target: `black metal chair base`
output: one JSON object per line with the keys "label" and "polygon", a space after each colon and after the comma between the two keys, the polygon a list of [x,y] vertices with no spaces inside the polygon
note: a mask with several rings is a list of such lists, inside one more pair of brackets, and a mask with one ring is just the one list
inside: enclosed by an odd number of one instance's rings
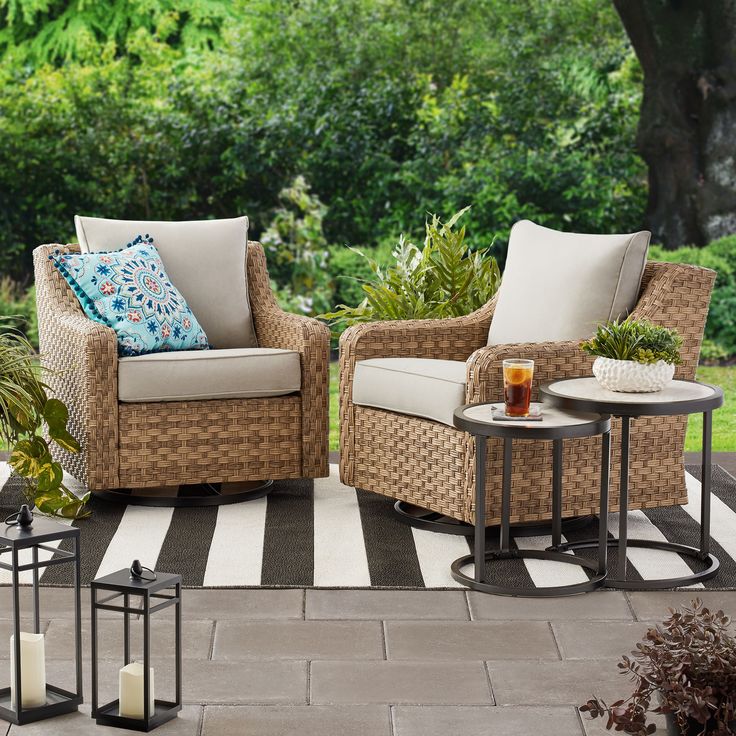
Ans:
{"label": "black metal chair base", "polygon": [[553,551],[531,550],[522,549],[503,552],[499,550],[485,552],[485,561],[516,559],[534,559],[572,564],[591,570],[594,574],[589,580],[579,583],[563,586],[554,586],[531,588],[514,588],[506,586],[501,586],[474,579],[464,573],[462,568],[474,562],[474,555],[467,555],[459,558],[451,564],[451,575],[456,581],[469,588],[480,592],[513,597],[529,597],[533,598],[567,596],[592,591],[603,587],[606,577],[606,572],[598,573],[597,565],[585,559]]}
{"label": "black metal chair base", "polygon": [[188,486],[173,486],[169,489],[155,489],[155,493],[150,489],[121,489],[97,491],[93,492],[93,498],[108,501],[125,504],[158,507],[193,507],[216,506],[251,501],[266,496],[273,487],[273,479],[263,481],[251,481],[238,483],[214,484],[206,483]]}
{"label": "black metal chair base", "polygon": [[[415,528],[444,534],[471,536],[475,533],[473,525],[403,501],[397,501],[394,505],[394,511],[401,521]],[[545,522],[522,522],[511,526],[512,530],[527,536],[539,536],[552,534],[552,520]],[[583,528],[597,518],[591,515],[562,519],[562,532],[571,531]],[[487,527],[487,530],[499,528],[496,526]]]}
{"label": "black metal chair base", "polygon": [[[698,549],[690,546],[669,542],[653,540],[629,539],[626,546],[641,548],[661,550],[678,554],[696,559],[703,563],[708,562],[708,567],[690,575],[674,578],[647,580],[635,580],[607,578],[604,583],[605,587],[633,591],[645,591],[677,588],[700,583],[712,578],[716,575],[720,565],[719,560],[711,554],[704,554]],[[559,552],[598,548],[598,540],[582,540],[577,542],[563,543],[556,548]],[[609,549],[619,549],[618,540],[610,540],[608,544]]]}

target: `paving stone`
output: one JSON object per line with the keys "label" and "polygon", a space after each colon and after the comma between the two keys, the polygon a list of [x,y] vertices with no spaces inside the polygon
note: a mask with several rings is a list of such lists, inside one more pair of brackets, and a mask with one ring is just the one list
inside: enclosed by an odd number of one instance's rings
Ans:
{"label": "paving stone", "polygon": [[[307,663],[298,661],[244,662],[216,662],[204,660],[183,660],[183,702],[193,704],[267,704],[306,705],[307,687]],[[120,663],[102,659],[99,664],[99,684],[100,702],[107,702],[117,697]],[[157,697],[169,698],[174,696],[174,671],[173,662],[153,661]],[[49,660],[47,664],[47,681],[69,689],[74,687],[72,667],[61,660]],[[91,701],[91,679],[89,658],[85,657],[83,664],[83,683],[85,700]]]}
{"label": "paving stone", "polygon": [[[10,736],[64,736],[121,736],[125,734],[136,734],[141,732],[124,729],[96,725],[95,721],[90,717],[90,705],[82,705],[79,712],[70,714],[24,726],[11,726],[10,731]],[[198,736],[203,709],[199,706],[192,705],[183,707],[177,718],[157,728],[155,733],[164,736]],[[5,734],[3,729],[0,733]]]}
{"label": "paving stone", "polygon": [[585,659],[618,661],[622,655],[629,655],[650,627],[648,623],[634,622],[553,622],[552,625],[563,659]]}
{"label": "paving stone", "polygon": [[248,733],[257,736],[284,736],[295,734],[302,736],[390,736],[390,715],[388,706],[382,705],[364,706],[209,706],[205,708],[202,736],[243,736]]}
{"label": "paving stone", "polygon": [[240,704],[272,704],[301,705],[306,704],[307,688],[307,663],[298,661],[244,662],[221,662],[189,660],[184,662],[183,683],[183,696],[185,702],[195,703]]}
{"label": "paving stone", "polygon": [[[0,619],[0,658],[9,658],[9,639],[14,630],[12,619]],[[21,632],[31,632],[35,629],[32,619],[22,618],[20,628]],[[40,624],[40,629],[41,633],[46,633],[50,621],[41,619]]]}
{"label": "paving stone", "polygon": [[485,670],[482,664],[477,662],[409,662],[389,661],[371,662],[316,661],[311,664],[310,688],[311,692],[310,702],[317,704],[365,704],[380,703],[403,704],[493,704]]}
{"label": "paving stone", "polygon": [[371,619],[394,620],[402,619],[423,620],[469,620],[468,609],[464,591],[401,591],[379,590],[306,590],[306,619]]}
{"label": "paving stone", "polygon": [[508,622],[486,621],[462,622],[402,622],[386,622],[386,647],[388,660],[416,659],[432,661],[441,660],[551,659],[558,660],[559,656],[552,633],[547,622]]}
{"label": "paving stone", "polygon": [[615,661],[594,662],[581,660],[557,662],[489,662],[488,666],[496,705],[555,705],[568,704],[576,706],[585,703],[592,695],[599,695],[605,699],[618,692],[620,697],[628,684],[617,669]]}
{"label": "paving stone", "polygon": [[468,595],[472,619],[505,620],[511,621],[522,620],[619,620],[632,621],[633,617],[624,593],[617,591],[598,591],[570,597],[544,598],[537,599],[494,596],[469,590]]}
{"label": "paving stone", "polygon": [[[182,653],[184,658],[209,659],[214,621],[195,621],[187,620],[182,623]],[[52,621],[48,628],[46,640],[47,654],[50,658],[59,658],[72,659],[74,650],[74,622],[70,619],[58,619]],[[103,659],[121,659],[123,652],[123,621],[121,615],[120,620],[98,619],[98,658]],[[174,621],[158,619],[154,615],[151,621],[152,654],[174,652]],[[131,618],[131,654],[134,659],[142,656],[142,623]],[[89,652],[91,639],[91,622],[85,619],[82,624],[83,650]]]}
{"label": "paving stone", "polygon": [[[40,590],[40,612],[42,617],[47,619],[62,618],[74,618],[74,596],[72,588],[50,587],[42,586]],[[0,590],[0,616],[9,619],[12,615],[12,589],[8,586],[2,586]],[[30,612],[32,608],[32,594],[30,586],[22,586],[20,593],[20,603],[22,611]],[[83,617],[90,615],[90,595],[88,587],[81,590],[81,612]]]}
{"label": "paving stone", "polygon": [[644,621],[662,621],[669,616],[668,607],[676,608],[689,605],[694,598],[700,598],[710,609],[721,609],[732,617],[736,617],[736,591],[680,590],[682,591],[630,592],[628,596],[637,619]]}
{"label": "paving stone", "polygon": [[581,736],[582,732],[578,717],[573,706],[542,707],[453,706],[396,706],[393,710],[394,736],[447,736],[452,733],[464,736],[491,736],[495,734],[506,736],[529,736],[536,733],[545,736]]}
{"label": "paving stone", "polygon": [[213,660],[328,659],[383,659],[383,637],[381,623],[376,621],[289,621],[277,622],[255,621],[251,622],[219,621],[216,627]]}
{"label": "paving stone", "polygon": [[203,589],[201,590],[185,590],[182,594],[182,607],[184,619],[202,620],[207,619],[221,620],[226,619],[264,619],[268,620],[279,619],[303,619],[304,591],[300,589],[285,589],[281,590],[271,589]]}

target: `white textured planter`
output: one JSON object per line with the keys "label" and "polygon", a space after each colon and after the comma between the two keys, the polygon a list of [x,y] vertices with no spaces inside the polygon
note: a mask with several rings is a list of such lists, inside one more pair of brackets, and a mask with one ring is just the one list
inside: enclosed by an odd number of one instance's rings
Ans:
{"label": "white textured planter", "polygon": [[662,390],[674,377],[675,365],[661,360],[656,363],[647,365],[631,361],[618,360],[602,357],[597,357],[593,365],[593,374],[601,385],[608,390],[620,392],[654,392]]}

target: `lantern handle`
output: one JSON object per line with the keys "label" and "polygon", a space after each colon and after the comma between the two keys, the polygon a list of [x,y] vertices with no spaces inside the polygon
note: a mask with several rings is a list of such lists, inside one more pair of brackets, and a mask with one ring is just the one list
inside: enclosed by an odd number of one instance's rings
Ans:
{"label": "lantern handle", "polygon": [[[134,559],[129,570],[131,579],[152,582],[157,579],[156,573],[150,568],[142,566],[139,560]],[[145,572],[150,573],[150,576],[145,574]]]}
{"label": "lantern handle", "polygon": [[22,504],[20,510],[8,516],[4,522],[7,525],[17,525],[23,528],[31,526],[33,519],[33,514],[28,505],[26,504]]}

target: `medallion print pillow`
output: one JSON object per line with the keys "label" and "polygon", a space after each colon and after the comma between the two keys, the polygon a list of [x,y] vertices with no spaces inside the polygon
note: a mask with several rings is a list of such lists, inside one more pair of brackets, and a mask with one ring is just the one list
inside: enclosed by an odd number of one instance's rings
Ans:
{"label": "medallion print pillow", "polygon": [[49,257],[74,291],[87,317],[114,329],[117,335],[119,356],[132,356],[163,351],[209,349],[207,336],[181,294],[168,278],[152,237],[139,235],[122,250],[103,253],[71,254],[55,253]]}

